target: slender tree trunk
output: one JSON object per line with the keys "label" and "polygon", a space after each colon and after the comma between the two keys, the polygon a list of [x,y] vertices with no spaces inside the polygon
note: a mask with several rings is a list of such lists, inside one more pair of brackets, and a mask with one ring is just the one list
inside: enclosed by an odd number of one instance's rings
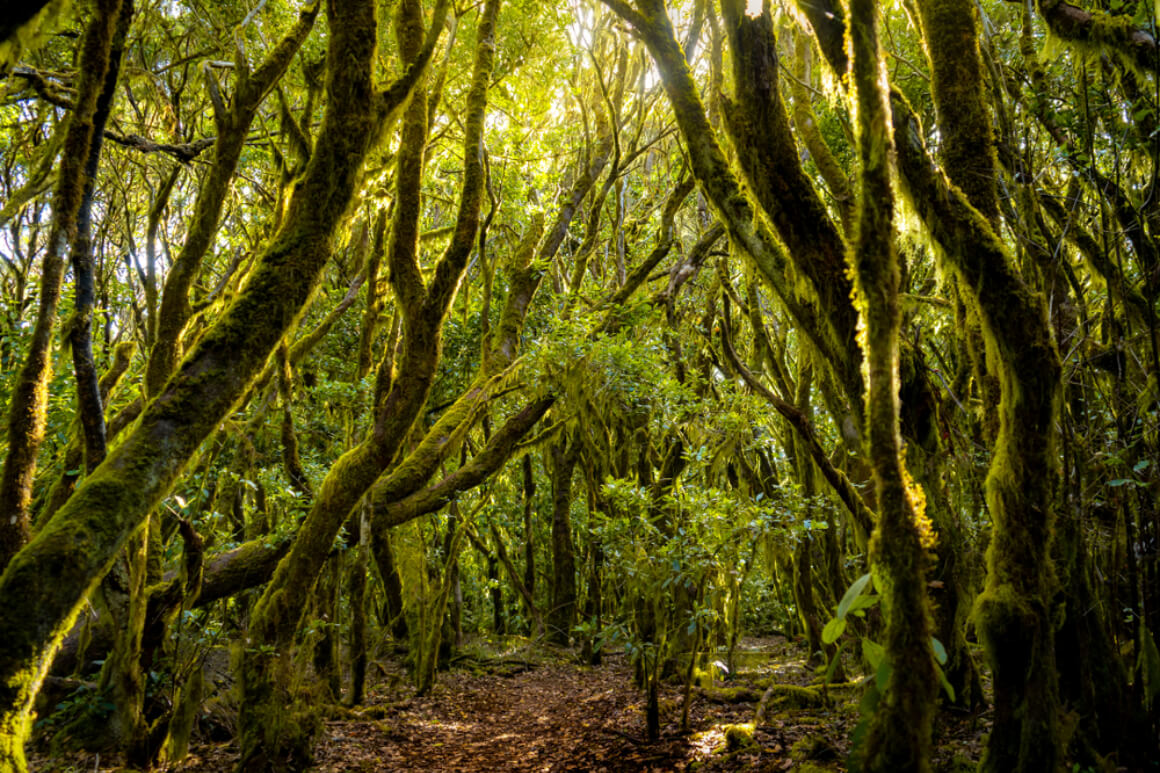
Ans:
{"label": "slender tree trunk", "polygon": [[372,530],[372,545],[374,557],[383,585],[385,599],[383,611],[386,625],[390,628],[393,637],[397,643],[405,643],[409,637],[408,625],[404,612],[402,582],[394,557],[394,552],[388,532],[384,532],[380,535],[376,530]]}
{"label": "slender tree trunk", "polygon": [[[523,486],[522,490],[523,504],[524,567],[523,582],[529,597],[534,600],[536,584],[535,537],[533,517],[535,505],[534,501],[536,487],[531,453],[523,457],[522,467],[523,475]],[[529,627],[531,624],[531,609],[529,605]]]}
{"label": "slender tree trunk", "polygon": [[350,562],[348,577],[349,601],[351,611],[349,644],[351,667],[351,684],[347,703],[351,706],[362,705],[364,698],[368,657],[367,644],[366,593],[369,547],[369,518],[365,504],[356,517],[352,518],[352,538],[356,544],[354,558]]}
{"label": "slender tree trunk", "polygon": [[[116,41],[122,3],[118,0],[103,0],[96,5],[93,20],[85,32],[80,59],[78,93],[69,121],[53,198],[53,213],[41,275],[40,302],[26,358],[13,388],[8,419],[8,448],[0,483],[0,572],[31,537],[31,496],[37,456],[45,431],[52,340],[65,266],[65,252],[77,233],[78,220],[88,191],[91,200],[91,188],[86,171],[95,165],[114,90],[119,64],[119,48]],[[11,732],[23,738],[23,732],[0,725],[0,736]]]}
{"label": "slender tree trunk", "polygon": [[894,249],[889,102],[880,85],[886,81],[878,36],[878,7],[874,0],[849,0],[849,23],[852,81],[858,116],[857,131],[862,172],[852,261],[855,272],[856,299],[865,329],[864,350],[869,373],[866,403],[868,449],[875,480],[879,519],[870,541],[870,559],[876,585],[881,592],[886,621],[885,653],[891,670],[860,754],[866,771],[930,771],[931,737],[937,682],[930,630],[930,613],[926,590],[927,548],[932,547],[932,527],[924,512],[924,496],[905,471],[902,455],[899,390],[900,268]]}
{"label": "slender tree trunk", "polygon": [[553,562],[552,603],[548,617],[549,639],[557,644],[567,645],[575,619],[576,591],[575,551],[573,542],[570,512],[572,497],[572,479],[577,459],[578,441],[569,441],[565,438],[551,447],[552,511],[552,558]]}

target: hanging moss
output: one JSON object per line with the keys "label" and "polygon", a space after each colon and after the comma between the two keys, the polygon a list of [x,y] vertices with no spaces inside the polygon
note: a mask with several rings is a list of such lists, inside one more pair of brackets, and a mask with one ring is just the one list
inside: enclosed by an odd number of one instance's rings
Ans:
{"label": "hanging moss", "polygon": [[979,49],[975,6],[968,0],[917,0],[917,5],[922,26],[923,40],[931,66],[931,91],[934,101],[941,140],[940,151],[943,167],[952,183],[961,188],[968,200],[981,214],[993,223],[998,222],[999,210],[996,182],[997,159],[984,92],[983,68]]}
{"label": "hanging moss", "polygon": [[1063,0],[1040,0],[1037,4],[1040,14],[1046,22],[1051,32],[1086,54],[1095,57],[1105,54],[1116,58],[1140,77],[1157,71],[1157,43],[1153,33],[1137,27],[1134,18],[1128,15],[1116,15],[1097,10],[1087,11]]}
{"label": "hanging moss", "polygon": [[894,200],[891,183],[892,139],[889,130],[889,104],[880,84],[884,81],[878,31],[877,4],[871,0],[851,0],[848,7],[852,82],[857,109],[858,142],[862,171],[853,250],[851,251],[867,374],[866,429],[868,456],[873,469],[879,517],[870,545],[870,562],[876,585],[882,596],[886,624],[884,649],[890,670],[885,691],[877,705],[864,741],[854,753],[865,771],[930,771],[932,721],[937,681],[931,644],[929,603],[926,594],[927,549],[933,546],[933,532],[925,511],[925,496],[908,475],[902,460],[899,395],[900,265],[893,245]]}
{"label": "hanging moss", "polygon": [[988,583],[976,603],[976,626],[992,664],[995,692],[995,721],[983,766],[986,771],[1026,771],[1052,769],[1060,758],[1059,709],[1050,606],[1056,582],[1051,559],[1054,491],[1058,480],[1054,448],[1061,370],[1042,298],[1022,281],[1005,246],[983,218],[932,164],[922,143],[916,116],[897,91],[892,96],[898,163],[909,206],[917,213],[939,248],[935,254],[953,270],[980,316],[987,348],[1000,379],[999,426],[985,489],[993,530],[987,554]]}

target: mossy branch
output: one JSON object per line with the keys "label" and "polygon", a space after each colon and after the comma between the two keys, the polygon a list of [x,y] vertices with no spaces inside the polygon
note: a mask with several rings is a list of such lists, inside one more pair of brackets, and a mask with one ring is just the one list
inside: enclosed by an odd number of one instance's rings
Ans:
{"label": "mossy branch", "polygon": [[747,186],[786,246],[795,274],[809,284],[809,295],[816,302],[822,327],[813,334],[824,339],[829,346],[821,350],[827,357],[826,365],[834,372],[856,414],[860,412],[863,388],[860,351],[854,346],[857,315],[851,301],[852,287],[845,260],[846,243],[824,204],[804,172],[779,88],[779,56],[771,17],[768,12],[755,17],[746,16],[744,2],[728,0],[722,4],[725,26],[733,52],[731,59],[734,98],[723,113]]}
{"label": "mossy branch", "polygon": [[[304,9],[294,25],[253,73],[239,81],[232,101],[227,107],[219,94],[213,101],[218,130],[211,165],[197,194],[185,240],[166,278],[156,325],[156,337],[146,370],[145,391],[150,398],[157,395],[173,372],[181,355],[182,335],[191,313],[189,293],[202,261],[217,232],[223,207],[251,124],[261,103],[288,66],[311,30],[319,8],[317,1]],[[207,81],[214,82],[207,72]]]}
{"label": "mossy branch", "polygon": [[836,349],[834,337],[825,333],[828,324],[814,301],[798,294],[790,280],[791,262],[783,246],[760,220],[755,218],[753,209],[731,169],[705,113],[697,85],[688,66],[663,3],[656,0],[639,0],[639,12],[627,7],[627,3],[601,0],[631,24],[645,43],[661,74],[661,79],[688,150],[694,174],[719,219],[725,226],[732,241],[751,258],[761,275],[771,286],[801,330],[829,363],[840,363],[847,358]]}
{"label": "mossy branch", "polygon": [[793,404],[785,400],[763,384],[740,360],[733,345],[730,321],[730,316],[727,312],[722,318],[721,335],[722,349],[731,367],[739,374],[749,387],[762,396],[793,428],[806,450],[851,516],[854,524],[860,535],[860,542],[865,543],[873,529],[877,517],[874,512],[866,503],[857,489],[844,472],[834,466],[817,436],[809,417]]}
{"label": "mossy branch", "polygon": [[81,486],[34,540],[11,561],[0,580],[0,625],[6,633],[0,644],[0,732],[15,747],[25,739],[31,701],[58,645],[87,597],[129,537],[166,494],[191,456],[232,408],[303,309],[330,257],[335,230],[344,216],[375,127],[369,106],[372,89],[371,66],[375,41],[373,4],[354,0],[334,0],[328,5],[331,32],[327,88],[328,99],[318,146],[289,203],[283,224],[263,254],[244,289],[197,345],[127,436]]}
{"label": "mossy branch", "polygon": [[[40,303],[25,358],[12,389],[7,428],[8,447],[0,483],[0,571],[30,538],[31,496],[39,449],[44,437],[51,366],[51,347],[65,268],[65,252],[75,234],[88,183],[87,165],[94,145],[99,148],[99,137],[108,114],[108,102],[103,112],[100,106],[106,87],[106,75],[112,67],[112,54],[121,6],[120,0],[103,0],[97,6],[82,43],[77,100],[63,142],[60,167],[56,180],[46,253],[42,261]],[[0,712],[7,698],[31,702],[31,694],[18,699],[0,687]],[[26,728],[0,725],[0,734],[11,732],[23,736]],[[13,766],[23,767],[23,751],[13,752]],[[0,762],[7,752],[0,746]],[[0,655],[0,675],[4,671]]]}
{"label": "mossy branch", "polygon": [[1154,35],[1146,30],[1136,27],[1131,16],[1117,16],[1098,11],[1088,11],[1062,0],[1039,0],[1037,4],[1040,13],[1052,32],[1060,38],[1082,49],[1094,49],[1115,56],[1131,69],[1143,72],[1157,73],[1160,57]]}
{"label": "mossy branch", "polygon": [[534,401],[512,416],[495,432],[484,446],[468,462],[436,484],[423,489],[380,509],[376,508],[374,529],[391,528],[428,513],[437,511],[458,495],[477,486],[488,478],[510,459],[521,440],[555,402],[555,397],[542,397]]}

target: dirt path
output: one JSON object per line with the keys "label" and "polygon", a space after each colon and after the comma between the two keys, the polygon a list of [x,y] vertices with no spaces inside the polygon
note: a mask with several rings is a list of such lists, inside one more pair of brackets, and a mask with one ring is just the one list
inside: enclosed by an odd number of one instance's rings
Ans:
{"label": "dirt path", "polygon": [[698,748],[689,738],[667,739],[652,745],[637,741],[644,732],[643,710],[638,695],[631,689],[628,671],[621,663],[592,670],[555,663],[511,676],[456,674],[446,675],[430,696],[406,702],[381,720],[331,722],[317,758],[319,770],[542,771],[682,770],[697,756]]}
{"label": "dirt path", "polygon": [[[752,640],[738,656],[739,675],[725,686],[693,693],[688,734],[680,731],[682,692],[677,685],[663,685],[660,697],[662,730],[659,742],[645,742],[644,695],[634,687],[624,655],[611,655],[601,667],[587,668],[545,653],[533,654],[534,664],[513,656],[488,657],[486,673],[461,667],[442,674],[430,695],[415,698],[397,664],[382,663],[365,706],[328,722],[316,748],[314,771],[438,771],[448,773],[678,771],[694,768],[704,773],[724,771],[843,771],[857,712],[857,689],[835,691],[830,700],[797,705],[771,703],[762,727],[749,726],[739,743],[727,743],[727,732],[753,722],[756,697],[763,691],[761,684],[806,686],[815,675],[802,661],[800,649],[781,639]],[[977,760],[985,721],[942,721],[936,732],[935,771],[957,771]],[[200,733],[187,759],[173,769],[182,773],[221,773],[234,770],[239,753],[232,742],[215,743]],[[84,757],[72,768],[64,758],[43,770],[113,771],[109,761]]]}

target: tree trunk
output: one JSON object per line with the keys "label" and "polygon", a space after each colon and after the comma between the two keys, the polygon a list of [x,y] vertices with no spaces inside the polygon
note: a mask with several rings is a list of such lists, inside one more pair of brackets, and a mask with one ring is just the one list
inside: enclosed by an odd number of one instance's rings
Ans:
{"label": "tree trunk", "polygon": [[552,602],[548,617],[549,639],[556,644],[567,646],[575,619],[576,591],[575,552],[573,543],[571,519],[572,481],[578,453],[578,441],[565,438],[550,447],[551,461],[552,505]]}
{"label": "tree trunk", "polygon": [[[61,164],[53,197],[53,213],[48,240],[48,251],[42,262],[40,301],[27,355],[12,391],[8,421],[8,447],[0,483],[0,572],[31,537],[31,499],[37,456],[45,431],[49,379],[51,375],[51,347],[65,265],[64,254],[75,234],[87,192],[92,197],[88,171],[95,167],[120,65],[120,47],[116,41],[122,6],[121,0],[104,0],[95,6],[94,19],[86,30],[82,46],[77,97],[65,138]],[[24,738],[24,730],[0,723],[0,736]],[[23,766],[23,753],[12,752],[16,764]],[[10,752],[0,746],[0,761]]]}
{"label": "tree trunk", "polygon": [[868,456],[873,469],[879,518],[870,542],[871,569],[882,598],[885,617],[885,654],[890,669],[885,690],[874,713],[861,755],[865,771],[929,771],[937,678],[931,641],[929,602],[926,595],[926,550],[933,547],[933,529],[925,514],[925,499],[904,468],[902,454],[899,389],[900,269],[894,247],[891,166],[890,107],[882,87],[885,75],[878,35],[878,5],[872,0],[849,0],[851,75],[858,116],[857,133],[862,171],[852,261],[855,275],[856,301],[865,331],[863,346],[868,374],[866,405]]}

